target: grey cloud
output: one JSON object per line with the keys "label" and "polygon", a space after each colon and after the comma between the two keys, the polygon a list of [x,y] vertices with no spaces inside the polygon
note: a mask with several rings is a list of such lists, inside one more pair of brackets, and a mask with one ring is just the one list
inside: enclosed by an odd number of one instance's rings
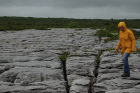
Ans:
{"label": "grey cloud", "polygon": [[140,8],[139,3],[140,5],[140,0],[0,0],[0,16],[23,16],[42,17],[57,17],[76,18],[115,18],[140,18],[140,14],[139,10]]}
{"label": "grey cloud", "polygon": [[40,6],[38,7],[43,6],[51,6],[56,7],[67,8],[71,8],[86,7],[98,7],[113,6],[121,6],[125,5],[130,6],[132,5],[135,6],[139,5],[140,1],[140,0],[0,0],[0,6]]}

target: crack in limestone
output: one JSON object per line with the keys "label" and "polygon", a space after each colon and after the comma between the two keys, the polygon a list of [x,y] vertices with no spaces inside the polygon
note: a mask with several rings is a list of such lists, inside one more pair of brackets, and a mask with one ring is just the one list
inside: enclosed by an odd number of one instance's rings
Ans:
{"label": "crack in limestone", "polygon": [[67,76],[66,67],[66,61],[69,54],[69,52],[63,52],[62,55],[58,56],[60,58],[63,71],[64,79],[66,82],[66,89],[67,93],[69,93],[69,88]]}
{"label": "crack in limestone", "polygon": [[98,55],[95,60],[95,68],[93,72],[95,77],[96,78],[93,78],[91,77],[89,85],[88,93],[94,93],[94,83],[96,83],[97,78],[98,74],[98,70],[100,62],[100,56],[102,55],[103,51],[100,50]]}

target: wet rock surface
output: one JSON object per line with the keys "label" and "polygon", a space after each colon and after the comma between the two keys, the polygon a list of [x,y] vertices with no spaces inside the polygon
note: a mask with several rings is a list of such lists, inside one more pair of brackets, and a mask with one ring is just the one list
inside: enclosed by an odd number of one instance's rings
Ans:
{"label": "wet rock surface", "polygon": [[[140,91],[140,66],[139,68],[140,62],[140,54],[131,54],[129,58],[129,62],[131,70],[131,76],[128,78],[122,78],[120,76],[123,72],[123,64],[121,60],[121,56],[120,53],[115,53],[114,50],[108,50],[116,47],[118,40],[113,41],[106,43],[102,42],[106,37],[102,38],[100,42],[98,37],[92,35],[98,30],[88,29],[83,29],[79,31],[74,29],[56,28],[57,29],[45,30],[34,30],[12,31],[0,32],[0,93],[91,93],[95,92],[100,93],[100,92],[113,93],[136,92]],[[59,56],[63,54],[63,52],[69,52],[68,58],[66,60],[66,66],[63,70],[63,64],[60,59]],[[140,40],[137,40],[137,48],[139,48],[139,44]]]}

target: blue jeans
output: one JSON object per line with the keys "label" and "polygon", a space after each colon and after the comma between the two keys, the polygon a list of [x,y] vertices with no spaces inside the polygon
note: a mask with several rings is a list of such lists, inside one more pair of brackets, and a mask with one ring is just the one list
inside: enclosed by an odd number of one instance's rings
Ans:
{"label": "blue jeans", "polygon": [[126,74],[130,75],[130,71],[129,67],[128,58],[130,55],[129,53],[124,53],[123,57],[122,55],[122,60],[124,64],[124,74]]}

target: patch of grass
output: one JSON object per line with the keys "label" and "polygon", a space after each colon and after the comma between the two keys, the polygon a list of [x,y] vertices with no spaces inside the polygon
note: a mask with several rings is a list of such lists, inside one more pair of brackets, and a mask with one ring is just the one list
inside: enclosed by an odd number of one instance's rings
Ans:
{"label": "patch of grass", "polygon": [[100,56],[101,56],[103,52],[101,51],[100,51],[98,56],[97,56],[95,60],[96,60],[97,63],[100,63]]}
{"label": "patch of grass", "polygon": [[112,48],[105,50],[108,51],[110,52],[111,50],[115,50],[115,48]]}
{"label": "patch of grass", "polygon": [[29,47],[30,46],[26,46],[25,48],[24,46],[24,49],[28,49]]}
{"label": "patch of grass", "polygon": [[114,35],[104,40],[104,43],[107,43],[109,41],[118,40],[119,38],[119,36],[118,35]]}
{"label": "patch of grass", "polygon": [[16,40],[18,38],[13,38],[13,40]]}
{"label": "patch of grass", "polygon": [[74,30],[79,31],[83,30],[81,29],[83,28],[77,28]]}
{"label": "patch of grass", "polygon": [[37,29],[35,30],[52,30],[50,28],[42,27],[44,26],[40,26],[35,28]]}
{"label": "patch of grass", "polygon": [[70,28],[78,28],[79,26],[80,25],[76,22],[71,21],[68,25],[67,27]]}
{"label": "patch of grass", "polygon": [[90,52],[87,50],[81,50],[84,52]]}
{"label": "patch of grass", "polygon": [[113,35],[114,34],[110,34],[112,33],[107,30],[104,30],[100,29],[102,30],[97,30],[97,31],[94,35],[94,36],[98,36],[101,40],[102,37],[112,37]]}
{"label": "patch of grass", "polygon": [[62,55],[58,56],[63,64],[65,64],[68,56],[70,53],[68,52],[64,52]]}
{"label": "patch of grass", "polygon": [[102,36],[103,37],[109,37],[103,41],[105,42],[103,43],[108,43],[106,42],[111,41],[119,39],[118,36],[119,38],[118,32],[116,31],[102,30],[98,30],[94,35],[94,36],[98,36],[101,41]]}
{"label": "patch of grass", "polygon": [[140,48],[138,49],[136,49],[136,53],[140,54]]}
{"label": "patch of grass", "polygon": [[70,35],[68,36],[70,37],[74,37],[76,35],[72,34]]}
{"label": "patch of grass", "polygon": [[140,39],[140,32],[133,30],[132,31],[135,37],[135,39]]}

